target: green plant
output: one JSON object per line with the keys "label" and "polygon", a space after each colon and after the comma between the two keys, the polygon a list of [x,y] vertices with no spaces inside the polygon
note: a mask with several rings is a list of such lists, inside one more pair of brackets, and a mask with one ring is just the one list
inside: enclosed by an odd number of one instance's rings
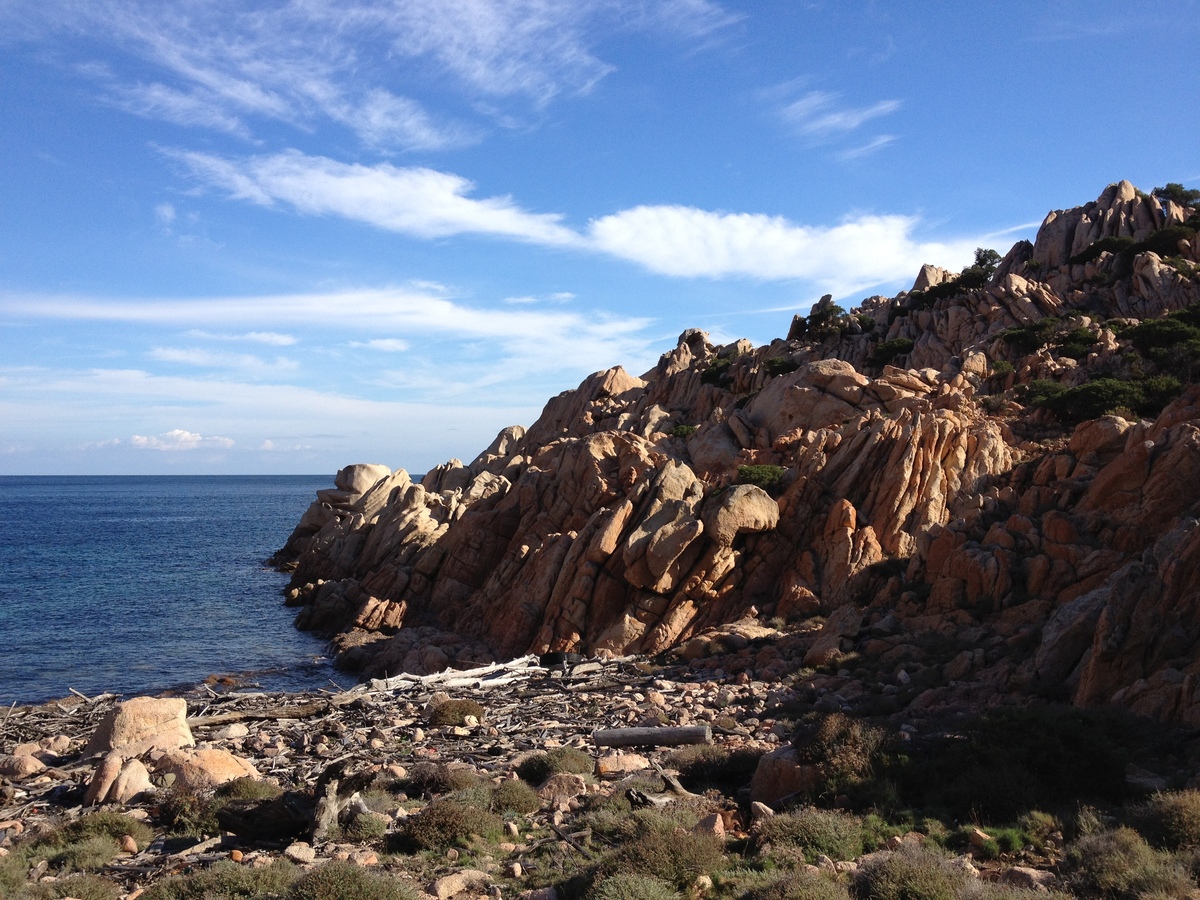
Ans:
{"label": "green plant", "polygon": [[619,873],[597,881],[587,895],[587,900],[677,900],[679,895],[672,885],[654,876],[632,873]]}
{"label": "green plant", "polygon": [[1168,850],[1175,851],[1200,847],[1200,791],[1186,790],[1185,791],[1157,793],[1132,810],[1132,818],[1138,831],[1157,847]]}
{"label": "green plant", "polygon": [[720,386],[724,383],[732,362],[729,358],[719,358],[712,361],[706,369],[701,374],[701,383],[710,385]]}
{"label": "green plant", "polygon": [[50,865],[60,872],[89,872],[101,869],[114,859],[119,851],[118,845],[114,839],[106,835],[97,834],[80,838],[62,846],[49,856]]}
{"label": "green plant", "polygon": [[1055,345],[1060,355],[1076,359],[1083,359],[1098,342],[1098,338],[1086,327],[1080,326],[1058,335],[1056,339]]}
{"label": "green plant", "polygon": [[439,704],[430,712],[429,723],[436,726],[463,726],[467,716],[472,716],[478,721],[482,721],[486,714],[485,708],[476,701],[468,699],[452,699]]}
{"label": "green plant", "polygon": [[357,843],[367,843],[376,841],[382,838],[387,832],[389,821],[387,817],[379,814],[367,812],[360,812],[352,818],[347,825],[338,829],[340,839]]}
{"label": "green plant", "polygon": [[668,759],[668,764],[679,772],[681,783],[690,790],[698,792],[713,788],[732,794],[740,787],[748,783],[753,775],[763,751],[747,748],[738,748],[732,752],[723,745],[708,744],[686,746],[673,752]]}
{"label": "green plant", "polygon": [[670,429],[667,433],[672,436],[684,438],[693,434],[698,430],[699,426],[687,424],[679,424]]}
{"label": "green plant", "polygon": [[962,870],[951,867],[940,851],[906,844],[901,849],[869,861],[856,870],[853,887],[855,895],[860,900],[958,900],[965,885],[967,876]]}
{"label": "green plant", "polygon": [[54,882],[28,886],[22,900],[67,900],[117,900],[125,893],[116,884],[100,876],[80,874],[58,879]]}
{"label": "green plant", "polygon": [[166,792],[158,808],[158,817],[170,834],[180,836],[197,836],[217,834],[220,829],[217,814],[221,804],[218,800],[192,792],[176,788],[172,788]]}
{"label": "green plant", "polygon": [[144,849],[153,838],[153,832],[146,824],[123,814],[111,811],[100,811],[87,814],[64,827],[62,832],[65,839],[71,841],[93,836],[106,836],[118,841],[126,835],[133,838],[139,849]]}
{"label": "green plant", "polygon": [[799,729],[793,741],[802,760],[816,766],[820,775],[817,793],[831,796],[839,794],[867,779],[872,773],[873,767],[883,744],[884,731],[841,713],[831,713]]}
{"label": "green plant", "polygon": [[507,779],[494,789],[491,804],[492,811],[498,813],[513,813],[521,815],[536,811],[541,805],[541,801],[535,790],[522,780],[512,779]]}
{"label": "green plant", "polygon": [[825,810],[810,806],[795,811],[778,815],[765,820],[757,827],[757,840],[764,844],[795,846],[803,850],[806,859],[812,864],[822,854],[838,860],[853,859],[861,853],[863,846],[863,823],[855,816],[836,810]]}
{"label": "green plant", "polygon": [[1051,340],[1059,328],[1060,320],[1052,317],[1045,317],[1038,320],[1011,327],[1000,334],[1002,339],[1022,353],[1032,353]]}
{"label": "green plant", "polygon": [[1062,864],[1068,887],[1082,896],[1133,900],[1144,897],[1177,897],[1186,895],[1195,885],[1182,866],[1153,850],[1138,833],[1126,827],[1084,836],[1067,850]]}
{"label": "green plant", "polygon": [[348,862],[334,861],[320,866],[307,873],[294,882],[285,894],[285,900],[417,900],[416,892],[398,879],[374,872]]}
{"label": "green plant", "polygon": [[283,792],[280,786],[270,781],[244,776],[223,784],[216,789],[215,794],[219,797],[237,800],[270,800],[280,796]]}
{"label": "green plant", "polygon": [[594,771],[595,763],[589,754],[572,747],[563,747],[531,755],[523,760],[516,768],[517,775],[523,780],[533,785],[540,785],[553,774],[562,773],[589,774]]}
{"label": "green plant", "polygon": [[742,894],[739,900],[848,900],[849,894],[845,886],[829,878],[807,872],[791,872],[760,886],[754,887]]}
{"label": "green plant", "polygon": [[209,868],[189,875],[173,877],[156,883],[147,889],[140,900],[244,900],[275,898],[281,896],[299,875],[298,869],[289,861],[281,859],[264,868],[258,869],[228,861],[219,861]]}
{"label": "green plant", "polygon": [[991,375],[995,377],[1002,377],[1006,376],[1014,371],[1014,367],[1012,363],[1006,360],[999,360],[991,364]]}
{"label": "green plant", "polygon": [[775,465],[747,465],[738,467],[738,480],[740,484],[750,484],[768,490],[777,486],[781,483],[787,471],[786,467]]}
{"label": "green plant", "polygon": [[406,819],[400,832],[401,841],[406,842],[420,849],[445,849],[455,846],[467,846],[474,834],[489,840],[498,840],[502,829],[502,819],[485,809],[449,800],[435,800],[415,814]]}
{"label": "green plant", "polygon": [[1184,188],[1181,183],[1168,183],[1162,187],[1157,187],[1152,190],[1152,195],[1164,200],[1169,200],[1181,206],[1188,207],[1194,207],[1200,204],[1200,190]]}
{"label": "green plant", "polygon": [[869,364],[880,367],[889,364],[898,356],[909,353],[914,348],[914,341],[908,338],[898,338],[884,341],[877,345],[868,360]]}
{"label": "green plant", "polygon": [[610,875],[619,873],[653,875],[682,888],[689,886],[701,875],[711,875],[725,863],[721,842],[713,835],[693,832],[679,827],[676,821],[661,813],[638,812],[629,818],[624,825],[626,839],[604,863],[605,872]]}

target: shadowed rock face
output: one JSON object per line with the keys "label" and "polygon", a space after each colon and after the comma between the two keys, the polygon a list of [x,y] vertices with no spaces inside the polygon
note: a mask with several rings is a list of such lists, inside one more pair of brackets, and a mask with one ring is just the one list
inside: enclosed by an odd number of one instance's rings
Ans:
{"label": "shadowed rock face", "polygon": [[[344,663],[374,676],[551,651],[659,652],[715,626],[756,615],[795,620],[854,606],[864,627],[829,639],[829,662],[848,648],[946,669],[923,703],[951,707],[986,692],[1048,692],[1082,704],[1115,703],[1165,719],[1200,720],[1195,677],[1200,637],[1200,539],[1194,521],[1200,496],[1200,390],[1190,389],[1151,422],[1108,416],[1067,429],[1012,402],[1012,387],[1043,378],[1071,386],[1112,370],[1129,350],[1106,318],[1157,318],[1200,301],[1200,276],[1153,253],[1139,253],[1128,266],[1108,252],[1081,266],[1068,260],[1099,239],[1123,235],[1139,241],[1190,212],[1145,196],[1123,181],[1083,208],[1049,214],[1034,244],[1015,245],[985,287],[953,293],[944,288],[956,276],[926,267],[916,297],[870,298],[838,327],[814,339],[716,347],[692,329],[640,379],[615,367],[552,399],[530,429],[508,428],[468,466],[454,459],[415,482],[403,471],[351,466],[308,512],[275,561],[295,568],[289,604],[302,606],[297,625],[336,634]],[[1067,358],[1049,341],[1031,352],[1005,337],[1012,327],[1069,315],[1096,340],[1085,360]],[[974,645],[945,661],[928,656],[929,635],[948,639],[966,633]],[[876,353],[883,341],[911,341],[911,348],[882,366]],[[1200,236],[1179,244],[1182,260],[1200,261]]]}

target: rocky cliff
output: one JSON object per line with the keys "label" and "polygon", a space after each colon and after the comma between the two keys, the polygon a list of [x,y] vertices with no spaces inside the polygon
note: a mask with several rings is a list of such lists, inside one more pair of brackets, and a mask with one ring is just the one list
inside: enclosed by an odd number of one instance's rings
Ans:
{"label": "rocky cliff", "polygon": [[309,510],[275,561],[294,572],[287,602],[301,607],[297,626],[333,634],[341,666],[373,675],[419,672],[557,649],[604,655],[696,648],[718,626],[741,621],[760,642],[781,629],[805,634],[805,665],[921,687],[893,695],[893,705],[945,710],[1033,695],[1120,706],[1165,720],[1200,724],[1200,385],[1200,212],[1121,182],[1084,207],[1049,214],[1033,243],[1019,242],[998,263],[985,255],[958,275],[926,266],[909,292],[866,300],[846,314],[826,297],[783,338],[757,349],[745,340],[719,347],[692,329],[641,378],[613,368],[552,399],[532,427],[509,427],[469,465],[453,459],[414,482],[404,470],[349,466]]}

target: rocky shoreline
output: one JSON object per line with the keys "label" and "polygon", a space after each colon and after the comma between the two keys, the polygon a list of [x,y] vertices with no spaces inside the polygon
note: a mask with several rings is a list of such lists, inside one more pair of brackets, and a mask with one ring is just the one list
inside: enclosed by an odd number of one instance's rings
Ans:
{"label": "rocky shoreline", "polygon": [[[292,883],[331,864],[341,880],[350,866],[368,873],[377,890],[401,884],[406,897],[519,897],[535,900],[599,897],[614,878],[660,878],[659,890],[720,898],[777,896],[768,890],[806,890],[794,896],[869,896],[864,880],[909,864],[953,887],[950,896],[1011,897],[1086,884],[1071,849],[1136,814],[1149,797],[1200,798],[1185,786],[1200,754],[1195,735],[1169,734],[1159,746],[1162,755],[1122,756],[1115,794],[1088,783],[1079,798],[1043,797],[1037,807],[991,819],[960,810],[907,807],[875,781],[906,777],[894,763],[904,755],[934,759],[940,742],[969,740],[972,724],[961,715],[945,719],[854,718],[854,677],[803,668],[811,634],[770,632],[744,621],[706,635],[708,652],[673,661],[640,657],[543,667],[535,657],[465,672],[392,678],[343,691],[286,694],[198,691],[184,698],[120,700],[112,695],[9,710],[0,727],[0,894],[17,898],[168,898],[202,896],[281,896],[280,888],[220,894],[219,883],[272,876]],[[635,858],[651,832],[676,854],[699,854],[700,863],[664,880]],[[597,744],[598,731],[652,732],[647,746],[615,749]],[[1173,862],[1156,875],[1193,890],[1184,862]],[[1095,768],[1098,748],[1076,743],[1072,768]],[[666,738],[701,725],[708,743],[684,746]],[[1004,776],[994,759],[970,776],[980,782]],[[781,678],[760,679],[773,660],[798,667]],[[1003,726],[1020,730],[1039,720],[1016,717]],[[1043,733],[1019,737],[1044,746],[1055,736]],[[110,859],[93,846],[109,841]],[[77,849],[84,833],[92,853]]]}

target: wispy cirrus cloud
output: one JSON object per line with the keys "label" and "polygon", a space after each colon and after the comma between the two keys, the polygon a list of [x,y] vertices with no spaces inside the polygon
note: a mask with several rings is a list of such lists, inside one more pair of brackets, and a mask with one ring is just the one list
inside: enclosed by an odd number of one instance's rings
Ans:
{"label": "wispy cirrus cloud", "polygon": [[512,106],[537,109],[562,96],[586,92],[614,69],[593,48],[607,35],[626,30],[653,31],[692,40],[705,39],[738,19],[710,0],[375,0],[329,0],[319,3],[297,0],[245,7],[186,0],[166,4],[148,0],[112,0],[101,5],[84,0],[60,0],[52,5],[28,0],[10,0],[0,8],[0,29],[11,40],[48,40],[55,35],[79,33],[122,50],[126,59],[110,68],[82,66],[99,83],[106,101],[135,115],[251,138],[255,119],[269,119],[307,128],[323,120],[347,125],[365,144],[382,149],[435,150],[472,144],[483,136],[481,126],[431,112],[417,95],[432,81],[451,85],[462,102],[458,113],[473,119],[489,108],[488,126],[509,119]]}
{"label": "wispy cirrus cloud", "polygon": [[782,119],[802,137],[813,143],[823,143],[846,136],[872,120],[895,113],[903,104],[898,100],[883,100],[867,106],[857,107],[843,105],[839,94],[816,90],[808,92],[801,97],[784,105],[779,112]]}
{"label": "wispy cirrus cloud", "polygon": [[247,372],[268,373],[277,373],[298,370],[299,364],[296,360],[278,356],[273,360],[266,360],[251,354],[237,354],[216,352],[200,348],[155,347],[147,354],[153,360],[201,368],[222,369],[239,369]]}
{"label": "wispy cirrus cloud", "polygon": [[186,333],[191,337],[219,341],[249,342],[281,347],[286,346],[292,346],[298,343],[299,339],[292,335],[275,332],[261,331],[256,331],[237,334],[216,333],[194,329]]}

